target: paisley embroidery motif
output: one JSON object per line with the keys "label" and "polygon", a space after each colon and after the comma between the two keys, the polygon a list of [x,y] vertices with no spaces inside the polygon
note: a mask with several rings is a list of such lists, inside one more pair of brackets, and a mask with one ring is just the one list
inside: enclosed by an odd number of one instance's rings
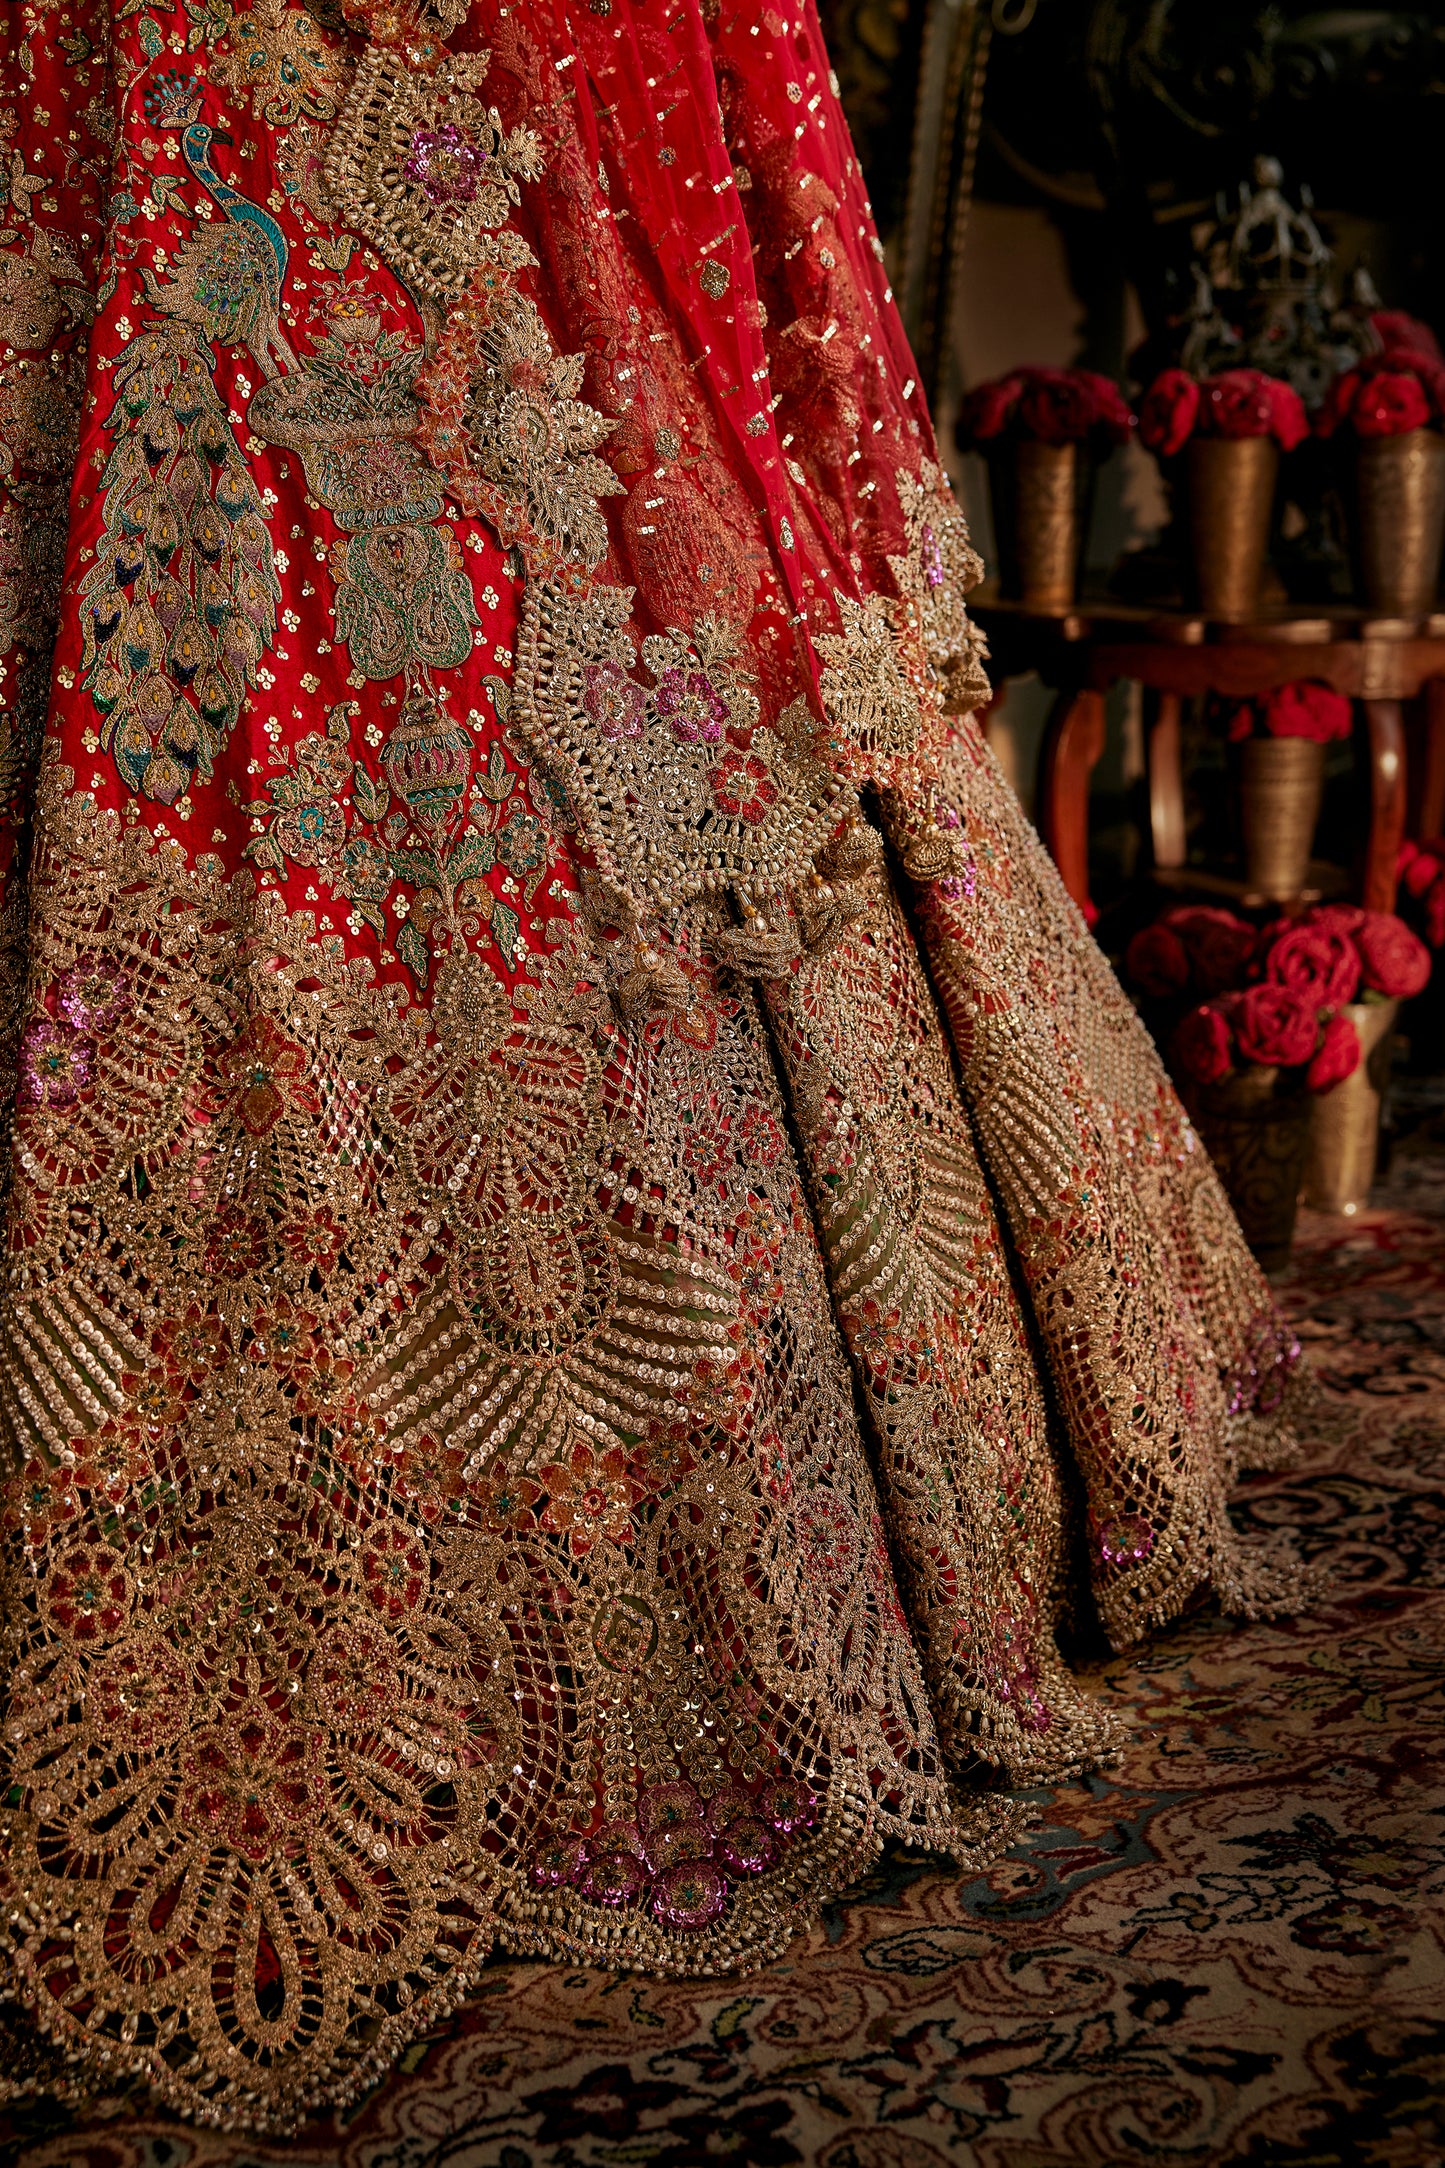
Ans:
{"label": "paisley embroidery motif", "polygon": [[338,638],[348,646],[355,668],[367,678],[390,678],[408,670],[458,668],[469,656],[478,616],[453,529],[441,521],[433,526],[388,526],[352,536],[337,545],[330,560],[336,589],[335,614]]}

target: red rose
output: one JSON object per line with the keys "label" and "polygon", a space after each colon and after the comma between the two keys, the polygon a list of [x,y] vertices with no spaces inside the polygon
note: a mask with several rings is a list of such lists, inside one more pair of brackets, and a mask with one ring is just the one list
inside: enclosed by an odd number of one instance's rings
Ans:
{"label": "red rose", "polygon": [[1193,971],[1194,980],[1200,992],[1209,996],[1239,984],[1256,949],[1258,937],[1251,926],[1227,910],[1214,907],[1180,907],[1166,913],[1161,923],[1183,944]]}
{"label": "red rose", "polygon": [[1431,407],[1418,376],[1404,370],[1385,370],[1365,377],[1353,402],[1351,418],[1358,435],[1371,438],[1395,436],[1426,426],[1431,418]]}
{"label": "red rose", "polygon": [[1309,426],[1303,403],[1290,385],[1261,371],[1243,368],[1225,371],[1204,380],[1200,388],[1201,400],[1198,427],[1206,434],[1232,439],[1273,435],[1284,450],[1292,450],[1307,436]]}
{"label": "red rose", "polygon": [[1134,414],[1113,379],[1096,372],[1080,370],[1073,372],[1086,389],[1092,401],[1092,426],[1115,443],[1125,443],[1135,426]]}
{"label": "red rose", "polygon": [[956,429],[960,448],[968,449],[991,441],[1000,436],[1013,418],[1025,381],[1023,372],[1013,372],[1001,378],[982,384],[966,395],[961,404]]}
{"label": "red rose", "polygon": [[1204,1004],[1189,1013],[1176,1028],[1171,1045],[1171,1063],[1177,1074],[1202,1085],[1217,1083],[1228,1074],[1232,1065],[1228,1023],[1216,1007]]}
{"label": "red rose", "polygon": [[1401,844],[1397,860],[1397,878],[1411,898],[1417,900],[1424,896],[1440,874],[1445,863],[1445,844],[1435,843],[1420,844],[1408,839]]}
{"label": "red rose", "polygon": [[1089,389],[1074,371],[1037,369],[1028,372],[1019,404],[1017,420],[1022,434],[1053,446],[1081,442],[1089,433],[1095,418],[1095,401]]}
{"label": "red rose", "polygon": [[1445,363],[1445,359],[1435,334],[1428,325],[1404,312],[1382,310],[1371,315],[1370,325],[1380,340],[1383,354],[1388,357],[1408,355],[1412,358],[1424,358],[1438,365]]}
{"label": "red rose", "polygon": [[1445,875],[1441,876],[1427,893],[1425,900],[1424,928],[1426,940],[1435,948],[1445,947]]}
{"label": "red rose", "polygon": [[1307,922],[1313,925],[1353,934],[1363,922],[1365,914],[1361,906],[1345,904],[1318,905],[1306,914]]}
{"label": "red rose", "polygon": [[1113,381],[1093,371],[1028,368],[976,387],[963,399],[956,427],[958,442],[964,450],[993,442],[1011,427],[1030,439],[1056,445],[1082,442],[1092,436],[1123,443],[1133,427],[1133,415]]}
{"label": "red rose", "polygon": [[1265,960],[1265,977],[1318,1008],[1336,1007],[1352,1000],[1358,987],[1362,963],[1353,939],[1340,930],[1304,922],[1292,926],[1273,942]]}
{"label": "red rose", "polygon": [[1284,451],[1294,450],[1309,435],[1309,423],[1303,401],[1293,387],[1278,378],[1267,378],[1271,418],[1271,430]]}
{"label": "red rose", "polygon": [[1189,958],[1179,938],[1165,923],[1150,925],[1134,935],[1128,946],[1125,961],[1127,974],[1145,995],[1162,997],[1179,992],[1189,983]]}
{"label": "red rose", "polygon": [[1157,377],[1141,403],[1139,411],[1139,433],[1142,442],[1158,456],[1167,457],[1177,454],[1194,430],[1200,407],[1200,388],[1195,378],[1182,369],[1167,369]]}
{"label": "red rose", "polygon": [[1255,370],[1239,369],[1222,372],[1205,380],[1201,386],[1200,430],[1208,435],[1229,439],[1264,437],[1273,432],[1273,416],[1270,380]]}
{"label": "red rose", "polygon": [[1356,399],[1364,382],[1361,371],[1356,369],[1337,377],[1329,387],[1314,419],[1314,430],[1317,435],[1327,438],[1332,437],[1351,417]]}
{"label": "red rose", "polygon": [[1352,729],[1352,708],[1348,699],[1324,685],[1308,681],[1301,681],[1278,688],[1266,696],[1263,703],[1263,719],[1268,733],[1280,737],[1301,737],[1321,743],[1348,738]]}
{"label": "red rose", "polygon": [[1314,1054],[1319,1030],[1316,1007],[1280,985],[1264,981],[1239,997],[1231,1018],[1241,1058],[1264,1066],[1289,1067],[1307,1062]]}
{"label": "red rose", "polygon": [[[1399,377],[1413,377],[1419,385],[1431,419],[1439,420],[1445,413],[1445,363],[1438,353],[1392,348],[1363,358],[1355,373],[1360,381],[1352,406],[1352,413],[1366,400],[1371,384],[1388,378],[1393,387]],[[1394,425],[1383,432],[1366,429],[1365,433],[1395,433]]]}
{"label": "red rose", "polygon": [[1431,969],[1430,954],[1424,943],[1393,913],[1366,911],[1354,937],[1360,955],[1364,985],[1389,998],[1409,998],[1420,992],[1429,980]]}
{"label": "red rose", "polygon": [[1320,1044],[1306,1071],[1306,1088],[1315,1093],[1326,1091],[1352,1074],[1359,1065],[1361,1052],[1358,1034],[1351,1019],[1343,1015],[1334,1015],[1326,1022]]}

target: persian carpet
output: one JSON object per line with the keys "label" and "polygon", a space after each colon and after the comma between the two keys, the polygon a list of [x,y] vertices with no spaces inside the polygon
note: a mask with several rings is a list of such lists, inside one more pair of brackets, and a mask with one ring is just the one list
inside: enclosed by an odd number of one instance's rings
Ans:
{"label": "persian carpet", "polygon": [[1445,2155],[1445,1091],[1418,1095],[1375,1209],[1353,1221],[1307,1218],[1284,1295],[1325,1391],[1308,1464],[1243,1487],[1236,1508],[1247,1529],[1289,1524],[1333,1574],[1334,1601],[1312,1618],[1246,1627],[1197,1614],[1138,1655],[1084,1665],[1088,1687],[1136,1721],[1127,1755],[1110,1775],[1036,1794],[1038,1825],[989,1874],[961,1883],[933,1856],[892,1852],[770,1970],[738,1982],[659,1982],[504,1960],[457,2023],[409,2048],[396,2074],[347,2116],[275,2143],[195,2130],[126,2096],[65,2109],[39,2099],[0,2122],[0,2168],[620,2168],[690,2168],[718,2160],[755,2168],[1113,2168],[1125,2161],[1216,2168],[1441,2168]]}

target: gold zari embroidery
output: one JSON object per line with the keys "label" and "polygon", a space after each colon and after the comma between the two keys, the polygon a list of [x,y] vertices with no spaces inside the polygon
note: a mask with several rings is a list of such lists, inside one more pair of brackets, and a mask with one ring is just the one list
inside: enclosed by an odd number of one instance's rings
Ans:
{"label": "gold zari embroidery", "polygon": [[[1080,1693],[1054,1641],[1083,1547],[1107,1629],[1121,1642],[1210,1588],[1251,1611],[1277,1610],[1307,1584],[1231,1535],[1224,1483],[1287,1450],[1296,1354],[1149,1046],[968,719],[987,689],[962,597],[979,573],[939,469],[916,458],[892,490],[868,592],[871,477],[768,501],[791,577],[813,521],[857,572],[814,579],[790,617],[775,568],[756,578],[756,509],[711,446],[676,326],[651,330],[628,285],[621,216],[590,227],[568,200],[594,187],[553,85],[512,126],[481,94],[487,56],[447,54],[461,0],[373,9],[356,68],[301,11],[266,2],[233,20],[214,76],[291,134],[277,165],[338,279],[362,235],[417,301],[425,346],[363,278],[328,288],[292,349],[297,278],[279,221],[213,163],[208,84],[168,65],[147,85],[148,113],[219,214],[141,279],[114,353],[81,588],[80,684],[128,796],[111,812],[55,760],[41,795],[0,1362],[14,1469],[4,1494],[8,1800],[0,1818],[0,1940],[58,2054],[144,2077],[186,2112],[281,2129],[371,2081],[468,1991],[492,1942],[554,1958],[692,1973],[755,1965],[888,1836],[947,1847],[966,1865],[994,1854],[1022,1813],[949,1773],[989,1762],[1008,1782],[1035,1783],[1110,1753],[1115,1722]],[[243,453],[293,453],[346,676],[245,733],[306,607]],[[863,425],[867,341],[814,310],[769,335],[779,394],[833,417],[780,471],[801,492]],[[815,246],[842,319],[840,198],[751,153],[759,279]],[[231,872],[168,836],[215,772],[248,828]],[[687,291],[767,333],[746,250],[686,266]],[[48,306],[29,266],[7,257],[12,315]],[[7,393],[17,443],[47,424],[44,398]],[[549,226],[514,223],[533,183],[553,187]],[[516,11],[499,11],[519,85],[529,74]]]}

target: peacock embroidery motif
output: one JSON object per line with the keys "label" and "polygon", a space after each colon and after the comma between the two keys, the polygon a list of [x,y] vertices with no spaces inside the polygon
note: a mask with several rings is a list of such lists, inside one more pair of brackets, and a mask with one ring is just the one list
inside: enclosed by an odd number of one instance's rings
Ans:
{"label": "peacock embroidery motif", "polygon": [[280,590],[262,496],[237,447],[205,353],[190,326],[169,321],[139,335],[117,360],[109,430],[115,442],[102,475],[105,532],[82,584],[84,679],[102,722],[101,739],[129,788],[160,804],[177,804],[194,780],[206,781],[274,639]]}
{"label": "peacock embroidery motif", "polygon": [[418,413],[411,386],[422,352],[368,319],[353,298],[302,360],[281,328],[290,249],[276,218],[223,179],[212,152],[233,139],[204,116],[199,79],[168,69],[151,86],[144,107],[154,126],[178,131],[185,167],[225,221],[197,226],[162,272],[144,271],[144,292],[165,323],[143,334],[117,366],[113,454],[105,469],[107,542],[86,578],[85,678],[102,718],[101,738],[129,787],[162,804],[179,802],[194,776],[204,781],[275,636],[278,584],[263,501],[241,459],[207,348],[244,345],[265,379],[245,410],[260,439],[299,453],[309,482],[345,532],[331,563],[336,634],[360,674],[429,691],[432,671],[458,667],[469,654],[478,619],[454,531],[444,520],[436,474],[411,443]]}
{"label": "peacock embroidery motif", "polygon": [[200,230],[182,243],[170,274],[162,283],[149,273],[145,281],[150,298],[163,313],[193,325],[208,342],[243,343],[267,378],[299,364],[281,329],[281,303],[288,262],[288,244],[276,219],[225,181],[213,162],[213,146],[233,140],[200,117],[201,94],[199,81],[172,71],[161,77],[146,100],[147,115],[160,127],[181,130],[181,148],[186,167],[227,221],[218,231]]}

